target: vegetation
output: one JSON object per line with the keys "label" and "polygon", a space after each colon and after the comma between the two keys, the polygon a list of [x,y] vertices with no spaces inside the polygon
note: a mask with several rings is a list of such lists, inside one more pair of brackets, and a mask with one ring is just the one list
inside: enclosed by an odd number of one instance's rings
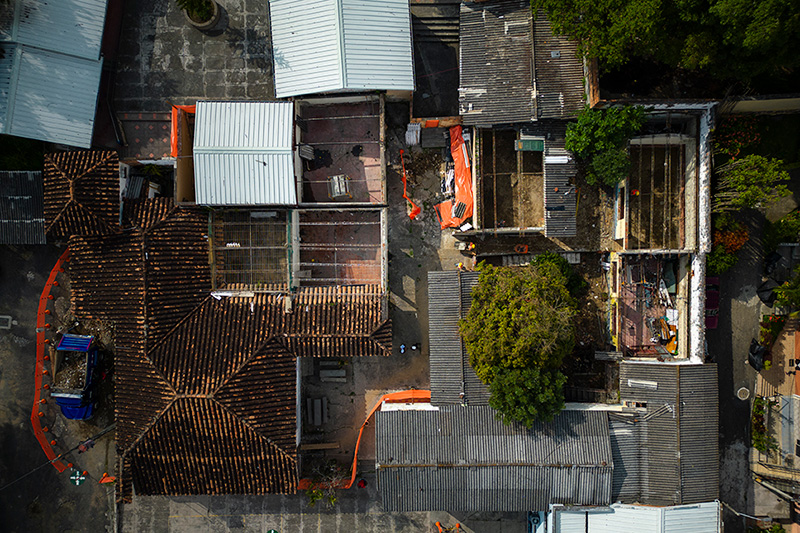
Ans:
{"label": "vegetation", "polygon": [[734,78],[746,81],[765,74],[782,73],[800,66],[800,57],[794,52],[800,44],[800,20],[794,0],[754,0],[747,2],[736,0],[714,0],[694,2],[623,0],[530,0],[533,11],[544,10],[556,34],[570,35],[578,41],[580,53],[599,59],[602,66],[611,68],[625,64],[632,56],[651,59],[671,67],[707,71],[721,79]]}
{"label": "vegetation", "polygon": [[614,186],[628,175],[630,168],[630,161],[627,151],[627,144],[630,137],[640,129],[644,121],[644,108],[637,106],[627,106],[604,109],[596,109],[585,107],[578,116],[577,122],[569,124],[566,134],[566,149],[574,153],[583,165],[587,182],[591,185],[599,183]]}
{"label": "vegetation", "polygon": [[734,211],[746,208],[765,208],[780,198],[790,195],[789,191],[785,184],[789,181],[789,175],[783,168],[783,161],[754,154],[738,159],[734,159],[719,168],[717,174],[717,187],[713,200],[712,211],[718,213],[725,211]]}
{"label": "vegetation", "polygon": [[760,344],[770,350],[778,336],[784,327],[787,319],[787,315],[764,315],[760,323],[759,345]]}
{"label": "vegetation", "polygon": [[751,115],[725,115],[719,122],[714,131],[713,147],[716,153],[724,154],[732,158],[738,157],[743,149],[756,145],[760,142],[761,136],[757,128],[757,119]]}
{"label": "vegetation", "polygon": [[754,448],[763,453],[767,453],[771,450],[777,448],[777,444],[774,438],[768,434],[768,430],[766,426],[766,413],[770,406],[776,403],[761,397],[755,397],[753,404],[753,409],[751,429],[751,443]]}
{"label": "vegetation", "polygon": [[326,462],[320,462],[313,467],[312,472],[312,476],[313,482],[310,488],[306,489],[305,493],[309,501],[309,506],[312,507],[319,501],[323,500],[329,509],[334,507],[338,500],[336,490],[343,487],[346,479],[346,474],[335,460],[331,460]]}
{"label": "vegetation", "polygon": [[736,264],[738,260],[738,252],[749,239],[749,234],[745,226],[740,222],[734,219],[730,213],[723,213],[716,216],[714,222],[713,244],[711,253],[707,257],[707,267],[709,275],[719,275],[725,272]]}
{"label": "vegetation", "polygon": [[176,0],[177,6],[181,9],[186,11],[190,18],[196,22],[201,23],[209,21],[212,17],[214,13],[214,4],[209,0]]}
{"label": "vegetation", "polygon": [[800,211],[793,211],[772,224],[767,220],[765,228],[763,241],[765,255],[777,250],[778,246],[782,243],[796,243],[800,242]]}
{"label": "vegetation", "polygon": [[559,370],[564,357],[571,353],[575,345],[575,334],[572,320],[577,308],[575,297],[586,289],[586,284],[572,270],[569,264],[559,254],[547,253],[536,257],[527,268],[494,267],[485,263],[479,263],[480,281],[473,291],[471,308],[466,318],[461,321],[460,328],[472,366],[479,378],[488,385],[491,392],[490,404],[499,412],[504,422],[519,421],[530,428],[536,420],[550,420],[564,405],[563,386],[567,379]]}
{"label": "vegetation", "polygon": [[777,297],[776,304],[781,307],[787,307],[795,310],[800,309],[800,267],[797,267],[792,278],[773,290]]}
{"label": "vegetation", "polygon": [[760,528],[755,526],[748,528],[747,533],[787,533],[785,529],[781,524],[777,523],[773,523],[770,527],[766,528]]}

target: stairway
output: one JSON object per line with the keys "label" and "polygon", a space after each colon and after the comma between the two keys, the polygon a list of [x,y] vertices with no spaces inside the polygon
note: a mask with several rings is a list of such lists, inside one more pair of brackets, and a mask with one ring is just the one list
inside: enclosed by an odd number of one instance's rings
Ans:
{"label": "stairway", "polygon": [[445,3],[443,4],[411,4],[411,10],[414,41],[418,43],[430,42],[453,43],[459,43],[459,3]]}

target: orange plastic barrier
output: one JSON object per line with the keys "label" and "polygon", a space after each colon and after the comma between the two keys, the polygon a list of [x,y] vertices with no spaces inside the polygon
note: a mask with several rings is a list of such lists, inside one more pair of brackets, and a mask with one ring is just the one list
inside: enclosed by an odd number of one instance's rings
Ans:
{"label": "orange plastic barrier", "polygon": [[179,111],[196,114],[196,105],[173,105],[171,112],[171,134],[170,138],[171,152],[171,157],[178,157],[178,123],[179,125],[178,115]]}
{"label": "orange plastic barrier", "polygon": [[[453,202],[446,201],[436,205],[435,207],[439,216],[441,228],[459,227],[468,219],[472,217],[474,201],[472,187],[472,178],[468,153],[463,139],[461,126],[454,126],[450,128],[451,150],[455,168],[455,198]],[[463,202],[465,207],[463,215],[455,218],[452,213],[453,206]]]}
{"label": "orange plastic barrier", "polygon": [[31,416],[31,423],[36,437],[46,455],[58,472],[63,472],[68,467],[60,461],[61,455],[56,455],[42,428],[40,417],[38,416],[45,368],[44,354],[46,342],[45,331],[49,326],[46,322],[46,316],[45,312],[50,295],[50,291],[55,282],[56,277],[63,265],[68,260],[69,250],[67,249],[60,257],[51,271],[39,301],[37,320],[37,333],[34,400]]}
{"label": "orange plastic barrier", "polygon": [[402,170],[403,193],[403,197],[412,205],[412,210],[409,214],[409,218],[413,221],[420,212],[421,212],[421,208],[414,203],[407,195],[407,181],[403,155],[404,151],[401,149],[400,151]]}
{"label": "orange plastic barrier", "polygon": [[[405,390],[386,394],[381,397],[369,413],[366,418],[359,431],[355,449],[351,475],[349,482],[344,481],[334,488],[342,488],[347,489],[351,488],[355,481],[357,472],[357,461],[358,451],[363,432],[369,421],[374,414],[384,402],[396,403],[412,401],[417,402],[430,401],[431,395],[430,390]],[[301,479],[298,484],[298,489],[303,490],[319,488],[332,488],[308,479]]]}

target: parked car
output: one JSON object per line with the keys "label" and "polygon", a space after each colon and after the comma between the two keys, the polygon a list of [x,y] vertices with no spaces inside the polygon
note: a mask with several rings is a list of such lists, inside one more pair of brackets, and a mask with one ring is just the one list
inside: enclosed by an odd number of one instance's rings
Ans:
{"label": "parked car", "polygon": [[55,351],[53,379],[51,391],[51,396],[60,407],[63,415],[68,419],[85,420],[92,417],[95,410],[97,374],[99,352],[94,345],[94,336],[64,334]]}
{"label": "parked car", "polygon": [[719,281],[719,277],[706,277],[706,312],[705,321],[706,329],[716,329],[718,326],[718,320],[720,300]]}

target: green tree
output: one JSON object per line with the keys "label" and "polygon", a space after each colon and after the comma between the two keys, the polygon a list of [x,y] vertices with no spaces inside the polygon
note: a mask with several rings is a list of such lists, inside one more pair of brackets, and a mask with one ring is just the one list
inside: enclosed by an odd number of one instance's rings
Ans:
{"label": "green tree", "polygon": [[[574,280],[568,264],[558,254],[546,254],[534,260],[530,266],[520,268],[494,267],[485,263],[479,264],[480,277],[479,284],[473,289],[471,310],[460,324],[460,330],[473,368],[480,379],[489,386],[491,393],[490,404],[500,412],[506,422],[516,420],[530,426],[535,419],[549,419],[563,407],[563,386],[566,378],[558,371],[565,356],[573,350],[575,343],[573,320],[577,307],[574,295],[583,289],[582,281]],[[565,263],[568,270],[566,274],[563,270]]]}
{"label": "green tree", "polygon": [[613,107],[605,109],[590,108],[586,106],[578,116],[577,121],[568,125],[565,142],[566,149],[574,153],[584,167],[586,180],[591,185],[602,183],[613,186],[626,177],[630,169],[630,160],[627,153],[627,144],[630,137],[638,131],[644,122],[644,108],[637,106]]}
{"label": "green tree", "polygon": [[780,307],[788,307],[796,310],[800,308],[800,266],[795,271],[794,276],[789,280],[785,282],[780,286],[775,288],[774,291],[777,297],[776,300],[776,304]]}
{"label": "green tree", "polygon": [[717,185],[713,200],[712,210],[717,213],[748,208],[766,207],[780,198],[791,194],[785,184],[789,181],[789,175],[783,168],[783,161],[758,155],[749,155],[743,158],[732,160],[719,168],[717,172]]}
{"label": "green tree", "polygon": [[502,420],[506,423],[517,421],[530,428],[536,420],[550,421],[564,406],[564,397],[563,388],[567,380],[566,376],[559,371],[534,367],[523,369],[503,369],[499,371],[490,386],[491,395],[489,405],[499,412]]}
{"label": "green tree", "polygon": [[579,52],[600,60],[601,64],[611,68],[622,65],[632,56],[655,60],[672,67],[707,70],[721,78],[751,79],[762,74],[783,72],[800,66],[800,59],[795,52],[800,41],[800,12],[793,0],[530,0],[535,14],[539,9],[544,10],[556,34],[568,35],[579,41]]}

